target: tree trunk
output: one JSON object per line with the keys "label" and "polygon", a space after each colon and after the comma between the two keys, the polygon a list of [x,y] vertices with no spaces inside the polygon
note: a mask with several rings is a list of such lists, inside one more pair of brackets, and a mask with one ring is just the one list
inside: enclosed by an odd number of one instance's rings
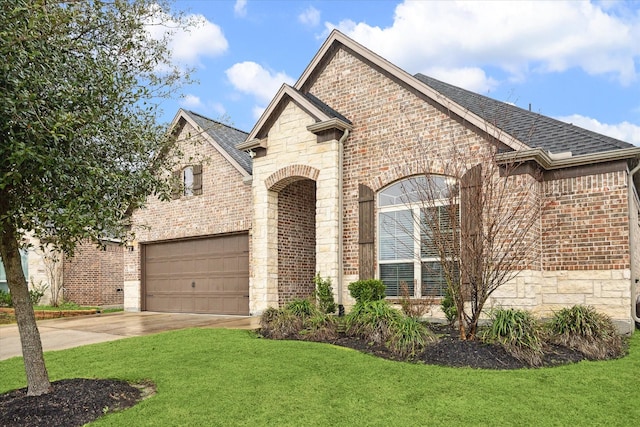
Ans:
{"label": "tree trunk", "polygon": [[16,232],[6,222],[0,232],[0,254],[6,272],[7,280],[13,303],[21,341],[23,357],[27,380],[28,389],[27,396],[37,396],[50,392],[51,388],[44,360],[41,341],[32,305],[30,300],[27,282],[22,269],[20,253]]}

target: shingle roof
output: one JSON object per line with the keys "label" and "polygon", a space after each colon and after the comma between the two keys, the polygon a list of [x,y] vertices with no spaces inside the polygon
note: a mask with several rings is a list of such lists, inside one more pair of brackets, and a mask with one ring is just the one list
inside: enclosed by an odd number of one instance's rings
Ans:
{"label": "shingle roof", "polygon": [[570,152],[574,155],[581,155],[634,147],[632,144],[603,135],[533,112],[463,89],[421,74],[416,74],[414,77],[438,92],[445,97],[466,109],[532,148],[540,148],[555,154],[563,152]]}
{"label": "shingle roof", "polygon": [[205,131],[248,173],[252,173],[252,161],[249,155],[243,151],[236,149],[236,145],[246,140],[248,133],[239,130],[219,122],[210,119],[192,111],[184,110],[197,125]]}
{"label": "shingle roof", "polygon": [[302,93],[308,99],[317,107],[330,117],[338,119],[348,124],[352,124],[352,122],[341,114],[327,105],[315,96],[310,93]]}

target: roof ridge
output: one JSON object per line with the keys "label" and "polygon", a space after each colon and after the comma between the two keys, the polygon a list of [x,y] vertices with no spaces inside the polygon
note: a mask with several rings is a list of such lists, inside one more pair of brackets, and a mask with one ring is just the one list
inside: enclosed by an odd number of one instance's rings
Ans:
{"label": "roof ridge", "polygon": [[185,109],[187,113],[195,115],[204,119],[210,121],[228,128],[248,135],[248,132],[239,129],[235,127],[218,120],[212,119],[208,117],[194,111]]}

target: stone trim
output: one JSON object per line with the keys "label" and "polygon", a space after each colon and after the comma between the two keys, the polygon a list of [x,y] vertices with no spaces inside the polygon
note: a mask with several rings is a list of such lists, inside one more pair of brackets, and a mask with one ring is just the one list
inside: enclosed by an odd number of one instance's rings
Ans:
{"label": "stone trim", "polygon": [[297,164],[284,167],[271,174],[264,182],[267,189],[271,191],[279,192],[285,188],[288,185],[300,179],[305,178],[317,181],[320,171],[319,169],[306,165]]}

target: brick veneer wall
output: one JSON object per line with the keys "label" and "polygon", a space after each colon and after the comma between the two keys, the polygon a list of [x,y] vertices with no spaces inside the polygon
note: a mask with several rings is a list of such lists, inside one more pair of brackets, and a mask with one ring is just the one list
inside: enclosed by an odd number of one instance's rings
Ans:
{"label": "brick veneer wall", "polygon": [[[124,277],[127,297],[125,310],[140,310],[140,286],[141,274],[139,242],[145,243],[166,240],[250,230],[252,206],[250,186],[243,183],[243,175],[207,141],[200,137],[197,144],[183,142],[181,146],[185,159],[196,159],[186,164],[202,162],[202,195],[183,196],[178,199],[164,202],[152,197],[145,208],[137,210],[133,216],[134,230],[136,238],[132,246],[125,251]],[[187,123],[178,138],[184,140],[189,134],[196,137],[202,132]]]}
{"label": "brick veneer wall", "polygon": [[282,306],[294,299],[306,298],[312,295],[315,287],[313,282],[316,266],[316,232],[315,227],[316,193],[315,182],[310,180],[300,180],[286,186],[278,195],[278,303]]}
{"label": "brick veneer wall", "polygon": [[[317,77],[309,86],[309,91],[353,122],[354,128],[344,147],[344,273],[347,281],[356,279],[358,274],[358,184],[365,184],[376,192],[395,181],[410,175],[447,172],[453,149],[459,152],[462,160],[471,168],[478,159],[487,158],[486,151],[489,145],[478,130],[460,123],[460,119],[452,118],[445,109],[433,105],[423,97],[404,87],[363,62],[345,49],[339,49]],[[531,240],[539,243],[539,227],[533,227]],[[539,252],[535,252],[527,264],[539,264]],[[534,209],[539,201],[538,195],[534,193],[529,202]]]}
{"label": "brick veneer wall", "polygon": [[629,231],[626,171],[618,171],[543,182],[544,199],[547,204],[542,217],[543,269],[548,270],[601,270],[626,269],[630,268],[629,249]]}
{"label": "brick veneer wall", "polygon": [[[443,173],[450,164],[452,146],[465,158],[483,158],[488,143],[482,131],[462,122],[464,118],[451,117],[446,108],[437,105],[370,66],[346,49],[340,48],[305,85],[307,90],[352,121],[354,128],[344,145],[344,284],[358,278],[358,184],[364,184],[376,192],[398,179],[427,172]],[[623,331],[629,324],[629,248],[625,172],[600,171],[590,176],[570,176],[542,182],[535,186],[527,202],[532,209],[544,208],[544,214],[527,237],[534,249],[526,263],[520,265],[523,274],[500,289],[490,301],[490,305],[503,305],[526,308],[545,316],[562,307],[579,303],[592,305],[621,322]],[[346,287],[343,295],[348,300]]]}
{"label": "brick veneer wall", "polygon": [[124,301],[123,282],[123,247],[117,243],[109,242],[104,242],[104,248],[100,248],[90,242],[84,242],[77,248],[73,258],[65,257],[63,271],[63,297],[65,301],[70,301],[82,305],[122,305]]}

